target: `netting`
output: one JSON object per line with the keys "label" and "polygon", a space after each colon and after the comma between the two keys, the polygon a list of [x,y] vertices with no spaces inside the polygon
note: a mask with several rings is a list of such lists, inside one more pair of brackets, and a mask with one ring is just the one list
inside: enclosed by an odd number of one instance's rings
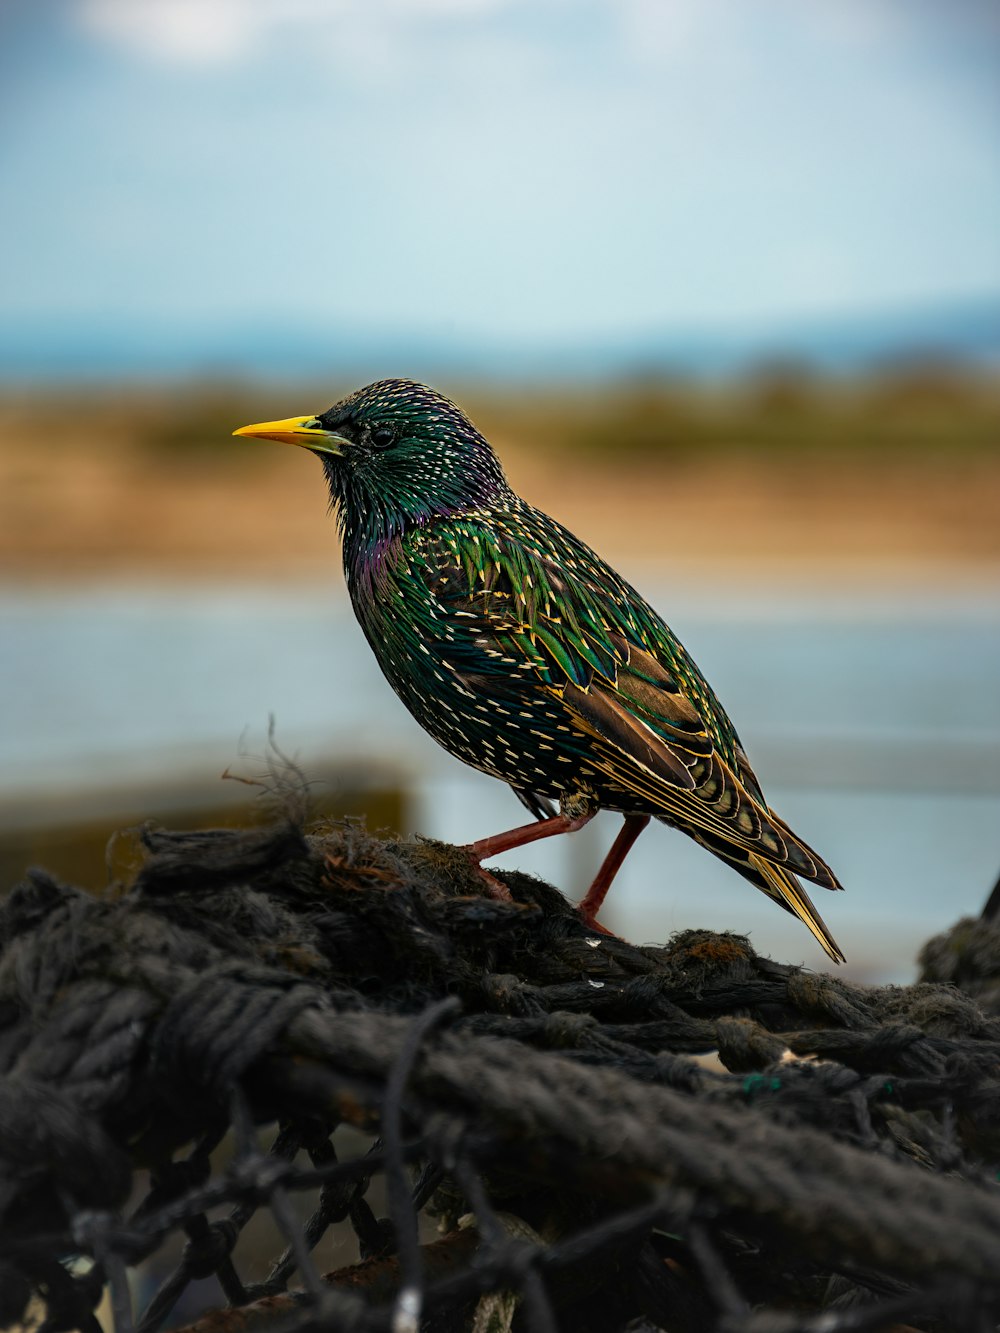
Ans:
{"label": "netting", "polygon": [[[36,871],[8,897],[0,922],[0,1324],[38,1318],[47,1330],[99,1330],[95,1311],[107,1291],[116,1333],[152,1333],[177,1321],[186,1292],[201,1291],[200,1331],[526,1330],[817,1333],[893,1328],[988,1330],[1000,1315],[1000,1023],[955,986],[864,987],[759,957],[741,936],[687,931],[659,949],[594,936],[559,892],[533,878],[501,871],[515,901],[488,900],[459,848],[378,840],[354,824],[306,833],[293,818],[262,829],[141,833],[145,859],[131,882],[97,898]],[[938,969],[1000,976],[1000,931],[989,921],[964,924],[935,954]],[[275,1253],[262,1265],[247,1238],[264,1219]],[[343,1125],[365,1136],[361,1151],[343,1152]]]}

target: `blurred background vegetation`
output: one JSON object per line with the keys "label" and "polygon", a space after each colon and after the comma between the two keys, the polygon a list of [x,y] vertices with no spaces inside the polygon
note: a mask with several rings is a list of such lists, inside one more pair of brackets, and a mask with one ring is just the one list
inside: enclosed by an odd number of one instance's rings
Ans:
{"label": "blurred background vegetation", "polygon": [[[925,361],[836,378],[790,364],[765,366],[719,383],[647,372],[599,383],[540,385],[445,382],[501,452],[512,479],[538,503],[585,530],[612,555],[723,564],[737,551],[745,561],[804,560],[811,568],[886,562],[938,577],[957,560],[1000,560],[1000,378],[985,370]],[[261,387],[252,383],[189,381],[154,387],[57,386],[0,392],[0,556],[8,573],[34,581],[93,573],[114,579],[146,571],[253,574],[268,570],[307,577],[332,564],[334,544],[315,470],[273,448],[233,441],[233,424],[288,412],[319,410],[356,385],[333,374],[328,380]]]}

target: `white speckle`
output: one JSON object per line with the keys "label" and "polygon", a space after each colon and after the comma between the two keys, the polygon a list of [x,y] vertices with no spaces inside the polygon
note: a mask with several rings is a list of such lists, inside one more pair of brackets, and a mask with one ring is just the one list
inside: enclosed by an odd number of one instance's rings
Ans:
{"label": "white speckle", "polygon": [[599,938],[593,937],[594,938],[589,938],[585,941],[588,946],[592,948],[596,948],[599,947],[601,942]]}
{"label": "white speckle", "polygon": [[392,1333],[417,1333],[420,1318],[421,1306],[420,1292],[414,1288],[406,1287],[399,1293],[393,1314],[392,1327]]}
{"label": "white speckle", "polygon": [[588,979],[588,983],[591,987],[596,989],[600,989],[604,988],[605,983],[601,981],[589,978]]}

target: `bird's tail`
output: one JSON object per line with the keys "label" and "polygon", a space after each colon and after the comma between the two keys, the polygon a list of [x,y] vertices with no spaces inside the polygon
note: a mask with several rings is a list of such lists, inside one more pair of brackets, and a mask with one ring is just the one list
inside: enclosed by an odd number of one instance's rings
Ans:
{"label": "bird's tail", "polygon": [[771,897],[805,924],[831,959],[837,963],[846,962],[845,957],[804,889],[796,877],[784,868],[751,853],[747,861],[759,877],[760,887]]}

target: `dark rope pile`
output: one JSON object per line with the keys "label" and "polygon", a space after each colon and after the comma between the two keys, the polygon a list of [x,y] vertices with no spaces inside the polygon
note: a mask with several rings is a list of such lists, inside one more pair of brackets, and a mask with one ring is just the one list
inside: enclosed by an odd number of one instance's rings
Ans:
{"label": "dark rope pile", "polygon": [[[41,1317],[45,1333],[100,1329],[93,1311],[109,1290],[117,1333],[156,1333],[193,1282],[211,1278],[215,1312],[196,1325],[203,1333],[410,1330],[781,1333],[890,1329],[986,1331],[1000,1318],[1000,1023],[955,986],[863,987],[758,957],[742,937],[687,931],[659,949],[593,936],[559,892],[523,875],[505,874],[514,903],[486,899],[462,852],[436,843],[388,844],[351,825],[308,836],[292,821],[262,830],[141,834],[146,858],[131,884],[96,898],[35,871],[7,899],[0,926],[0,1325]],[[134,1309],[129,1273],[155,1261],[180,1235],[184,1249],[144,1309]],[[245,1227],[265,1215],[273,1222],[276,1251],[269,1268],[247,1261]],[[345,1122],[371,1138],[368,1153],[339,1160],[330,1135]],[[324,1274],[332,1239],[356,1237],[357,1262]],[[977,945],[995,977],[1000,942]],[[725,1069],[692,1059],[717,1050]]]}

